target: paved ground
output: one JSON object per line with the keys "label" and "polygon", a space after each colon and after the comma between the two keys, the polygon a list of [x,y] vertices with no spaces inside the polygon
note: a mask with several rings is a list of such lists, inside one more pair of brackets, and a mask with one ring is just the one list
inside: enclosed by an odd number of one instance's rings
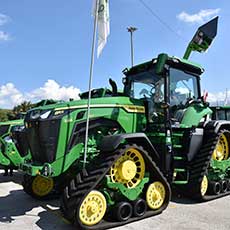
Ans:
{"label": "paved ground", "polygon": [[[63,219],[60,217],[60,213],[58,208],[59,202],[58,200],[47,202],[36,201],[24,193],[20,184],[21,176],[19,173],[15,173],[13,177],[2,177],[2,172],[0,169],[0,230],[36,230],[40,229],[49,230],[53,229],[60,230],[73,230],[74,228]],[[167,210],[160,215],[121,227],[115,230],[135,230],[139,229],[144,230],[211,230],[230,230],[230,197],[223,198],[210,202],[199,204],[194,203],[190,200],[174,197]]]}

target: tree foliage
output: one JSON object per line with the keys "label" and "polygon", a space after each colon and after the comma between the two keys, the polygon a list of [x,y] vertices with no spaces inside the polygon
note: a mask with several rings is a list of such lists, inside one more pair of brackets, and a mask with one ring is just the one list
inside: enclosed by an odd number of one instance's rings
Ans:
{"label": "tree foliage", "polygon": [[27,110],[31,109],[33,106],[33,104],[29,101],[26,101],[22,102],[22,103],[18,105],[13,108],[13,113],[16,115],[20,113],[24,113],[28,111]]}
{"label": "tree foliage", "polygon": [[21,116],[19,115],[26,112],[34,106],[30,101],[25,101],[20,104],[16,106],[11,110],[4,109],[0,109],[0,122],[3,121],[18,119]]}

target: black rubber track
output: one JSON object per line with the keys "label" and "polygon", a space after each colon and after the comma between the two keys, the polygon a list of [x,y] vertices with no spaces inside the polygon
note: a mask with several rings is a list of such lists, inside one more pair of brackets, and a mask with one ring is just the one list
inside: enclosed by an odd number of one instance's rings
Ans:
{"label": "black rubber track", "polygon": [[[136,145],[126,145],[112,153],[101,152],[99,156],[90,163],[82,172],[77,174],[76,176],[64,190],[63,195],[61,199],[61,209],[64,215],[64,217],[77,226],[77,229],[106,229],[119,226],[142,219],[159,214],[160,213],[167,208],[169,202],[171,197],[171,191],[170,187],[165,178],[153,161],[149,154],[141,147]],[[77,217],[79,217],[79,209],[81,204],[89,192],[95,189],[100,188],[100,183],[109,171],[111,167],[122,154],[130,147],[140,150],[145,161],[146,169],[150,174],[150,178],[153,178],[149,183],[156,181],[160,181],[165,186],[166,194],[165,202],[160,209],[154,211],[149,209],[144,216],[140,217],[132,217],[128,220],[124,222],[117,222],[104,218],[101,222],[93,226],[87,226],[83,225]],[[108,214],[106,212],[105,218]]]}
{"label": "black rubber track", "polygon": [[204,130],[204,135],[203,144],[199,152],[194,160],[190,163],[189,168],[189,182],[187,185],[183,186],[178,186],[178,188],[182,190],[183,193],[193,199],[201,201],[207,201],[222,197],[230,194],[230,191],[216,195],[206,195],[202,196],[200,192],[200,188],[203,177],[205,175],[210,164],[211,158],[219,137],[225,130],[221,130],[217,133],[214,131],[215,127],[209,127]]}

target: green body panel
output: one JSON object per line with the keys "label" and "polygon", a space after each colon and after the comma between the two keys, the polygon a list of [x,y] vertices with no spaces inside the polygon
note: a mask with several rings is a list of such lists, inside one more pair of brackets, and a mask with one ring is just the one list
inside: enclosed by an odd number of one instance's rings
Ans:
{"label": "green body panel", "polygon": [[139,196],[143,190],[145,184],[149,182],[149,175],[145,175],[145,176],[141,182],[134,188],[131,189],[124,186],[123,184],[119,183],[114,183],[109,179],[111,178],[107,177],[107,184],[108,188],[114,189],[119,191],[123,196],[132,201],[136,200]]}
{"label": "green body panel", "polygon": [[2,146],[2,148],[0,148],[0,165],[2,165],[12,167],[17,167],[27,159],[29,158],[29,153],[27,156],[23,157],[22,158],[20,154],[18,151],[17,147],[16,147],[14,142],[12,141],[11,134],[12,129],[16,126],[19,126],[24,124],[24,120],[22,119],[18,119],[20,120],[12,120],[0,123],[0,126],[7,125],[9,125],[8,131],[4,133],[0,138],[0,142]]}
{"label": "green body panel", "polygon": [[215,160],[211,160],[210,167],[211,165],[211,169],[209,170],[208,177],[211,181],[212,180],[216,181],[226,179],[230,179],[230,159],[226,160],[219,161]]}
{"label": "green body panel", "polygon": [[16,125],[20,125],[24,123],[24,120],[23,119],[19,119],[17,120],[13,120],[2,122],[0,122],[0,126],[4,125],[8,125],[12,126]]}
{"label": "green body panel", "polygon": [[182,120],[181,123],[181,127],[190,127],[195,126],[196,128],[201,121],[203,117],[204,118],[206,115],[210,115],[212,114],[212,110],[210,108],[203,106],[205,105],[199,104],[195,104],[190,106],[189,106],[186,110]]}
{"label": "green body panel", "polygon": [[203,65],[201,65],[197,63],[183,58],[179,58],[179,57],[174,56],[171,58],[174,58],[179,59],[181,63],[193,66],[201,70],[202,73],[204,70],[202,66]]}
{"label": "green body panel", "polygon": [[30,158],[29,154],[24,157],[22,157],[18,151],[18,150],[14,143],[11,140],[10,142],[4,141],[5,147],[4,157],[7,159],[8,159],[8,164],[4,164],[8,166],[13,166],[17,167],[26,160]]}
{"label": "green body panel", "polygon": [[2,151],[0,149],[0,165],[7,166],[8,166],[10,165],[10,161],[11,160],[7,159],[7,157],[3,155]]}

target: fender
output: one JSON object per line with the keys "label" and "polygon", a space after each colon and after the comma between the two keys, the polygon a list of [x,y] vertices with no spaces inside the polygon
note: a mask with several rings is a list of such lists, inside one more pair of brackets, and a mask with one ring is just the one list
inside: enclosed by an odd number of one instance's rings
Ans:
{"label": "fender", "polygon": [[156,164],[159,165],[160,161],[160,158],[158,153],[148,138],[144,133],[127,133],[123,134],[119,134],[111,136],[107,136],[103,137],[102,141],[99,147],[100,150],[104,152],[111,152],[116,150],[119,146],[121,144],[125,142],[132,143],[134,143],[141,146],[145,148],[151,156]]}
{"label": "fender", "polygon": [[209,121],[204,124],[204,127],[207,128],[212,128],[214,127],[215,134],[216,133],[218,133],[221,127],[222,128],[230,129],[230,121],[224,120],[212,120],[214,121]]}

